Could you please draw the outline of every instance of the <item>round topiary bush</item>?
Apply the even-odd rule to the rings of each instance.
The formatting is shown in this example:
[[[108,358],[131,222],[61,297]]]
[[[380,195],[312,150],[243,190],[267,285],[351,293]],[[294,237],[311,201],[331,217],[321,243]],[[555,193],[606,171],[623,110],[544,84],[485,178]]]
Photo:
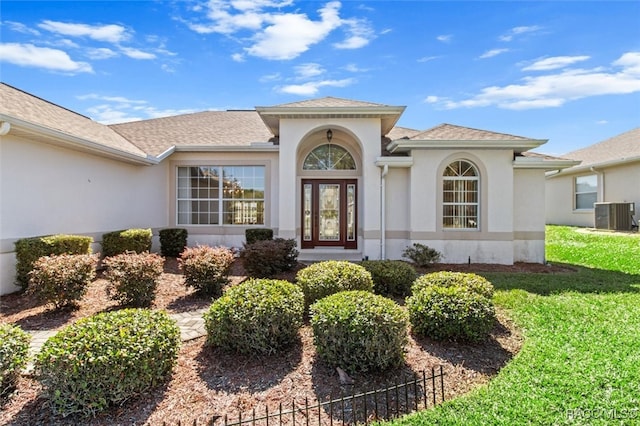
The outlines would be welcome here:
[[[208,343],[224,349],[247,354],[272,354],[291,344],[296,339],[303,320],[304,308],[304,297],[302,291],[295,285],[284,280],[254,279],[228,289],[225,295],[215,301],[204,315]]]
[[[490,299],[494,296],[494,287],[488,280],[481,276],[471,273],[451,272],[443,271],[423,275],[416,280],[412,286],[412,293],[416,293],[429,286],[438,286],[442,287],[461,286]]]
[[[30,339],[30,335],[17,326],[9,324],[0,324],[0,399],[9,394],[15,387],[16,382],[21,370],[27,363]]]
[[[180,268],[183,272],[186,287],[193,287],[198,293],[216,298],[221,296],[223,286],[227,284],[229,272],[234,260],[234,253],[231,249],[224,247],[197,246],[197,247],[186,248],[181,254],[179,261]]]
[[[426,286],[407,299],[407,305],[413,332],[437,340],[447,340],[478,341],[484,339],[493,327],[495,320],[495,311],[492,301],[486,297],[461,286],[442,287],[438,286]]]
[[[127,309],[98,314],[81,320],[63,329],[46,341],[36,359],[35,376],[40,382],[55,414],[65,416],[76,413],[86,416],[94,415],[112,405],[118,404],[159,384],[168,378],[176,361],[180,345],[180,331],[175,322],[165,312],[140,309]]]
[[[105,276],[109,282],[106,288],[108,295],[122,305],[128,305],[134,307],[149,307],[155,299],[158,280],[163,271],[164,259],[157,254],[145,252],[141,253],[128,252],[104,259],[104,264],[107,268]]]
[[[400,365],[404,359],[404,349],[407,341],[408,316],[405,310],[389,299],[366,291],[347,291],[334,294],[315,302],[310,309],[311,323],[314,334],[314,342],[319,357],[332,366],[339,367],[351,372],[365,372],[371,370],[381,370]]]
[[[296,280],[297,284],[301,287],[305,296],[305,306],[309,306],[317,300],[340,291],[357,290],[373,291],[373,282],[370,273],[362,266],[346,261],[323,261],[311,265],[301,270],[297,273]]]
[[[408,296],[411,292],[411,287],[417,276],[417,272],[412,266],[405,262],[396,260],[368,260],[360,263],[371,275],[373,280],[375,293],[386,296]]]

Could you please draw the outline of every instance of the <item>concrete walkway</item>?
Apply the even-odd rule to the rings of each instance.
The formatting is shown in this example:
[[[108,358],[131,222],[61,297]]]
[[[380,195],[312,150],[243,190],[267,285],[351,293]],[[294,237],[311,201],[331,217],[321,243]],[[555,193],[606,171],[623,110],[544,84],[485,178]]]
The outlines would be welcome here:
[[[209,308],[202,308],[197,310],[172,314],[168,315],[175,320],[180,329],[182,341],[188,341],[206,335],[206,332],[202,315]],[[31,358],[39,352],[46,340],[56,334],[58,330],[40,330],[38,331],[29,331],[31,338],[29,353]],[[26,367],[25,372],[28,373],[32,371],[33,367],[31,361]]]

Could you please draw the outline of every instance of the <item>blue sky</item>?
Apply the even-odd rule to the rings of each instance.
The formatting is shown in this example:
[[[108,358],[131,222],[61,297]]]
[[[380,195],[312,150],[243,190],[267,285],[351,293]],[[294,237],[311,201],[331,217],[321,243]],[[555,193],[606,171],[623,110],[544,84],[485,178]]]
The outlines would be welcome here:
[[[487,2],[435,1],[299,1],[287,0],[183,1],[1,1],[0,73],[4,82],[107,124],[205,110],[246,109],[329,96],[408,106],[398,125],[423,130],[443,122],[549,140],[539,151],[557,156],[640,126],[640,1]]]

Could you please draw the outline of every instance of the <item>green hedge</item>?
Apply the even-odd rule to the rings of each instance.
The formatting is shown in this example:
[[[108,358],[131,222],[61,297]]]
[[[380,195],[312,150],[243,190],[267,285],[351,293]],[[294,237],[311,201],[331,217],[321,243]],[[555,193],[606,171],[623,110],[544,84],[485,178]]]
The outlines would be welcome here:
[[[26,290],[29,282],[29,273],[33,268],[34,262],[41,257],[46,256],[65,254],[90,254],[93,239],[90,237],[75,235],[52,235],[50,236],[44,236],[20,239],[15,242],[16,260],[16,281],[19,286]]]
[[[406,311],[390,299],[364,291],[347,291],[337,293],[317,301],[310,309],[311,324],[314,332],[314,342],[319,357],[333,367],[340,367],[347,371],[356,372],[374,370],[382,370],[401,365],[404,359],[404,349],[407,342],[408,317]]]
[[[159,276],[163,273],[164,258],[156,254],[146,252],[144,253],[125,253],[104,259],[104,263],[107,268],[105,275],[109,282],[106,289],[108,294],[113,300],[117,300],[120,304],[135,307],[149,307],[155,299]]]
[[[188,238],[188,232],[186,229],[178,228],[170,228],[166,229],[159,230],[159,236],[161,248],[161,253],[163,256],[174,257],[178,257],[186,247]]]
[[[43,386],[44,396],[55,414],[65,416],[77,413],[84,416],[90,416],[145,392],[166,380],[170,375],[177,358],[180,345],[180,331],[175,322],[165,312],[140,309],[125,309],[95,315],[81,320],[63,329],[46,341],[36,359],[34,374]]]
[[[286,347],[296,340],[303,320],[304,308],[304,297],[302,291],[295,285],[283,280],[256,279],[247,281],[231,288],[220,298],[215,301],[204,315],[209,344],[240,353],[265,355],[275,353]]]
[[[370,273],[363,267],[357,264],[346,261],[323,261],[311,265],[301,270],[297,273],[296,280],[297,284],[301,287],[305,296],[305,305],[308,306],[318,300],[327,296],[341,291],[352,290],[358,290],[373,291],[373,282]]]
[[[28,359],[28,354],[30,339],[30,335],[17,326],[9,324],[0,324],[0,398],[7,396],[15,387],[16,381],[20,373],[21,369],[25,366]]]
[[[244,246],[240,253],[240,259],[246,271],[249,276],[262,278],[267,277],[271,277],[281,272],[290,270],[296,266],[298,253],[296,249],[296,241],[293,239],[283,239],[279,238],[274,240],[261,240]]]
[[[103,234],[102,239],[102,253],[103,257],[110,257],[130,251],[140,253],[151,250],[152,240],[152,233],[151,229],[128,229]]]
[[[461,286],[490,299],[494,296],[494,286],[485,278],[479,275],[471,273],[454,272],[446,271],[432,273],[426,274],[416,279],[412,286],[412,292],[416,293],[426,287],[431,286],[449,287],[454,286]]]
[[[245,230],[246,243],[247,245],[252,244],[258,241],[269,240],[273,239],[273,230],[268,228],[250,228]]]
[[[416,271],[412,266],[405,262],[397,260],[369,260],[360,262],[360,265],[370,272],[373,280],[375,293],[386,296],[408,296],[411,292],[411,287],[418,275]]]
[[[437,340],[469,341],[474,342],[482,340],[487,337],[495,322],[495,310],[491,300],[467,288],[460,286],[443,287],[439,286],[426,286],[413,294],[406,302],[410,317],[413,332]]]

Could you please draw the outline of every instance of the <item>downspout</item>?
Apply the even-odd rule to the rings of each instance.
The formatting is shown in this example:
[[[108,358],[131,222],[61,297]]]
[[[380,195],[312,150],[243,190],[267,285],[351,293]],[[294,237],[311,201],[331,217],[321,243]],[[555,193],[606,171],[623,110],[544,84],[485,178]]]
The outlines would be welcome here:
[[[605,178],[604,173],[605,172],[596,170],[594,166],[590,167],[590,171],[594,173],[599,176],[598,195],[599,202],[605,202]]]
[[[381,204],[380,208],[381,226],[380,225],[381,231],[380,246],[381,260],[386,260],[386,194],[386,177],[388,173],[389,168],[388,164],[385,164],[382,169],[381,174],[381,182],[380,186],[381,194]]]

